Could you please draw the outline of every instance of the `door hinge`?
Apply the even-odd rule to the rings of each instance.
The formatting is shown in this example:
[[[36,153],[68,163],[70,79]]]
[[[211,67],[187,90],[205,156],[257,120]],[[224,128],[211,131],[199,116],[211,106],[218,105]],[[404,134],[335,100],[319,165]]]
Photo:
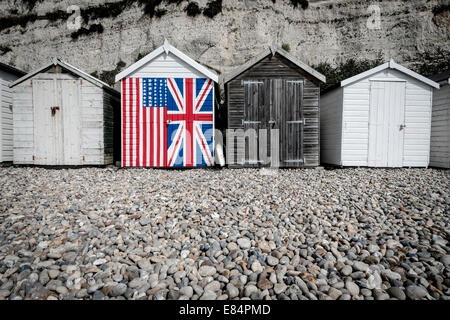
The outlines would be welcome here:
[[[299,124],[303,123],[303,120],[295,120],[293,121],[286,121],[286,123],[293,124]]]
[[[259,81],[248,81],[242,80],[241,83],[242,85],[253,84],[262,84],[265,82]]]
[[[289,80],[285,82],[290,83],[295,83],[295,84],[299,83],[303,83],[303,80]]]
[[[32,158],[33,162],[35,160],[35,156],[33,154]]]
[[[245,159],[244,164],[255,164],[264,163],[264,161],[260,160],[246,160]]]
[[[242,120],[242,124],[244,125],[245,124],[258,124],[262,122],[260,121],[248,121]]]

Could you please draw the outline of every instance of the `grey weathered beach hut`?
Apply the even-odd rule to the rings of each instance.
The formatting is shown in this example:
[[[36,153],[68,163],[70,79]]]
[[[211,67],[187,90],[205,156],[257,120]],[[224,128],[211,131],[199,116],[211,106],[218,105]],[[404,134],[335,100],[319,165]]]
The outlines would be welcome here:
[[[433,93],[432,120],[431,131],[430,166],[445,168],[450,168],[450,70],[430,78],[440,84],[440,89],[435,89]]]
[[[231,166],[264,166],[268,164],[266,159],[259,149],[255,152],[250,152],[250,140],[261,142],[268,145],[267,152],[269,156],[272,148],[272,129],[278,129],[278,162],[280,167],[313,167],[319,165],[319,114],[320,83],[327,81],[324,76],[282,49],[276,48],[269,48],[233,72],[224,77],[222,81],[225,87],[228,110],[228,129],[239,130],[232,134],[227,134],[227,145],[231,146],[234,138],[234,147],[231,152],[227,154],[227,163]]]
[[[0,162],[13,162],[13,121],[12,108],[13,110],[12,101],[12,92],[9,87],[9,83],[16,80],[26,74],[25,72],[3,63],[0,63]]]
[[[120,94],[110,86],[73,66],[54,57],[51,62],[41,68],[22,77],[10,85],[13,91],[14,164],[57,165],[107,165],[113,163],[114,137],[114,123],[120,123]]]

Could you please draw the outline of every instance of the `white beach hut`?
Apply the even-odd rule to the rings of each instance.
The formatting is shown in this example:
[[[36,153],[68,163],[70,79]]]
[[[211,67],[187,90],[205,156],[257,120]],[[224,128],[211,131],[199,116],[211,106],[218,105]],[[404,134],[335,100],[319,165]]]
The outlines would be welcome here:
[[[120,94],[107,84],[63,61],[54,58],[50,63],[35,71],[30,73],[10,84],[14,91],[13,96],[14,159],[14,164],[56,165],[107,165],[113,163],[114,137],[114,123],[120,123]]]
[[[435,89],[433,95],[432,123],[431,134],[430,166],[445,168],[450,168],[450,70],[430,78],[439,83],[441,87],[439,90]]]
[[[321,95],[321,163],[342,166],[401,167],[425,167],[429,166],[430,148],[431,117],[433,89],[439,89],[439,84],[416,73],[392,61],[391,61],[341,82],[339,87]]]
[[[13,111],[12,92],[9,87],[9,83],[16,80],[26,74],[25,72],[8,65],[0,63],[0,162],[13,162]]]

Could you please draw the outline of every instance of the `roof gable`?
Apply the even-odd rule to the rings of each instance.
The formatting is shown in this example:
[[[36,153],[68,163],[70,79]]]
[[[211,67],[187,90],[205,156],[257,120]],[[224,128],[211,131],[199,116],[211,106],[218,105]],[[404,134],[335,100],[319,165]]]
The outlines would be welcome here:
[[[343,87],[370,76],[386,69],[393,69],[401,72],[409,76],[430,86],[439,89],[439,84],[417,73],[398,64],[393,60],[390,61],[385,63],[379,66],[367,71],[354,76],[345,80],[341,81],[341,86]]]
[[[14,75],[20,77],[25,75],[27,73],[23,71],[14,67],[0,62],[0,70]]]
[[[199,72],[203,75],[217,83],[218,81],[218,76],[213,72],[207,68],[198,63],[171,45],[169,43],[166,39],[164,44],[147,55],[143,58],[132,65],[115,76],[115,81],[117,82],[135,72],[163,53],[167,54],[171,53],[172,54]]]
[[[298,67],[302,69],[307,73],[322,82],[326,82],[326,77],[312,68],[296,58],[284,50],[280,48],[274,48],[270,47],[261,53],[250,60],[237,69],[225,76],[223,78],[221,82],[226,83],[232,80],[258,63],[268,56],[278,54],[291,62]]]
[[[112,91],[118,94],[118,92],[106,83],[100,80],[77,68],[68,63],[61,60],[57,58],[52,58],[52,62],[36,70],[29,73],[10,84],[10,87],[13,87],[34,76],[48,69],[53,66],[59,65],[64,69],[75,74],[84,79],[99,87],[107,89]]]

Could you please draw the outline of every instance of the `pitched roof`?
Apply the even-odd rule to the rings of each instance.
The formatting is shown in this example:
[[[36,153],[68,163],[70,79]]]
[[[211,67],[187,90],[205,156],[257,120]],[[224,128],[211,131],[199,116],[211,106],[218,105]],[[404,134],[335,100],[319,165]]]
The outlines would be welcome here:
[[[20,77],[26,74],[27,73],[23,71],[14,67],[0,62],[0,70],[4,71],[9,73]]]
[[[164,52],[167,54],[171,53],[185,62],[207,77],[215,82],[218,82],[218,75],[189,57],[171,45],[169,43],[166,39],[164,44],[147,55],[123,71],[116,75],[115,80],[117,82],[126,77],[146,64]]]
[[[34,76],[37,74],[42,72],[53,66],[58,65],[67,70],[73,73],[99,87],[114,91],[114,93],[120,94],[119,92],[110,86],[106,83],[100,80],[77,68],[68,63],[61,60],[56,57],[52,59],[51,63],[47,64],[40,68],[27,74],[24,76],[18,79],[14,82],[10,84],[10,87],[13,87]]]
[[[314,77],[322,82],[326,82],[326,77],[312,68],[296,58],[281,48],[276,48],[270,47],[264,51],[235,70],[227,75],[223,77],[222,82],[226,83],[232,80],[268,56],[278,54],[288,60]]]
[[[432,80],[438,82],[445,82],[450,84],[450,70],[443,72],[435,75],[429,78]]]
[[[435,88],[439,88],[439,84],[417,73],[402,66],[398,64],[393,60],[392,60],[372,69],[354,76],[345,80],[341,81],[341,86],[343,87],[374,74],[386,69],[394,69],[399,71],[410,76],[411,77],[428,85]]]

